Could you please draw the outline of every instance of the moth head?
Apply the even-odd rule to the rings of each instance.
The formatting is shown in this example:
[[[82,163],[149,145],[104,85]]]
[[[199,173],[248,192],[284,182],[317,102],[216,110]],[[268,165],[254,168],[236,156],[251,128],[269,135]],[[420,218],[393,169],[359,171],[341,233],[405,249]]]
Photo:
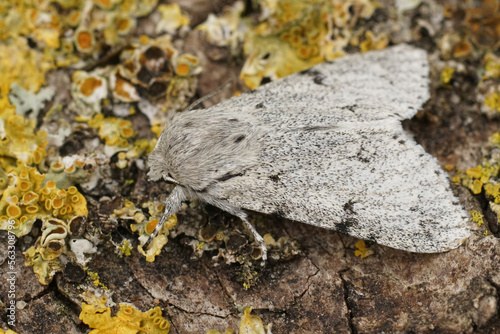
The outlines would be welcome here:
[[[258,161],[258,144],[256,138],[256,131],[250,122],[240,115],[228,115],[226,111],[214,111],[208,109],[187,111],[176,115],[166,127],[159,139],[155,148],[149,157],[150,170],[148,175],[153,182],[162,178],[167,181],[177,184],[195,191],[200,191],[234,176],[243,174],[244,170]]]
[[[172,183],[178,185],[179,183],[172,174],[169,169],[169,165],[167,162],[167,149],[165,130],[160,137],[155,148],[148,158],[148,162],[150,169],[148,173],[148,176],[151,181],[157,181],[163,178],[167,182]]]

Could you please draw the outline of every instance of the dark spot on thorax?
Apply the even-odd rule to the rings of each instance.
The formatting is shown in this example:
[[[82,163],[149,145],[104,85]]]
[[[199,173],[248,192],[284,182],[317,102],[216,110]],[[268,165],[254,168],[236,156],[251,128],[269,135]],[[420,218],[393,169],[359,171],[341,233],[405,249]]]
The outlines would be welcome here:
[[[259,109],[264,108],[264,104],[265,103],[261,102],[259,103],[254,107]]]
[[[278,175],[270,175],[269,178],[270,180],[277,183],[277,181],[278,183],[280,179]]]

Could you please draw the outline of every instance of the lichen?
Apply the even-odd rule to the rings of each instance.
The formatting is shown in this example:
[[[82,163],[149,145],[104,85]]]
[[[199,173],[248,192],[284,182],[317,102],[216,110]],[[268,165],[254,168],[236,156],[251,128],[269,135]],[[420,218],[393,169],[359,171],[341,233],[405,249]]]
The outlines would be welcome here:
[[[130,121],[114,117],[106,117],[102,114],[97,114],[92,118],[86,122],[93,128],[97,129],[99,137],[104,141],[105,145],[104,152],[110,157],[115,153],[128,147],[130,143],[129,142],[136,134]]]
[[[470,212],[471,216],[473,222],[477,223],[478,227],[481,227],[484,223],[483,217],[484,219],[484,217],[479,211],[473,210]]]
[[[370,249],[366,246],[366,244],[364,240],[359,240],[355,245],[356,249],[357,248],[354,253],[356,257],[366,258],[367,257],[375,253]]]
[[[249,307],[244,309],[243,314],[240,321],[238,333],[243,334],[271,334],[271,325],[265,326],[259,316],[251,314],[252,308],[253,307]],[[226,329],[225,333],[221,333],[216,330],[210,330],[205,333],[207,334],[231,334],[236,332],[232,329]]]
[[[481,164],[475,167],[467,169],[464,173],[460,169],[452,179],[453,182],[468,188],[475,194],[479,194],[484,191],[487,198],[495,204],[500,204],[500,184],[497,180],[498,174],[500,170],[500,133],[495,133],[490,139],[489,144],[485,149],[486,154],[483,157]]]
[[[35,119],[26,119],[21,115],[15,114],[15,108],[7,103],[0,103],[0,163],[5,170],[9,171],[16,166],[17,161],[23,162],[29,165],[35,165],[40,164],[46,155],[45,148],[47,144],[45,131],[35,131],[36,123]]]
[[[275,1],[263,0],[259,2],[263,14],[259,19],[259,23],[251,28],[245,38],[244,51],[247,58],[239,76],[247,86],[253,89],[259,86],[263,78],[277,79],[308,68],[325,60],[329,61],[344,54],[343,48],[347,46],[351,38],[357,38],[349,27],[353,26],[360,17],[366,19],[371,17],[376,7],[375,2],[364,0],[334,1],[327,0],[313,1],[283,0]],[[388,38],[382,34],[377,37],[370,31],[361,46],[363,50],[386,47]],[[351,15],[351,8],[362,8],[357,11],[358,15]]]
[[[153,262],[155,258],[161,251],[168,240],[169,231],[177,224],[177,217],[174,215],[169,217],[155,238],[152,239],[150,244],[147,249],[143,249],[142,247],[146,242],[151,234],[155,229],[160,220],[163,213],[163,204],[158,204],[154,202],[150,201],[143,203],[142,208],[147,210],[149,214],[149,218],[146,218],[146,216],[141,209],[137,208],[134,203],[128,200],[125,200],[121,209],[116,209],[111,217],[114,219],[119,219],[133,220],[135,223],[130,224],[131,231],[139,233],[139,242],[138,251],[146,257],[146,261]]]
[[[131,304],[123,303],[119,304],[120,308],[115,316],[111,316],[111,309],[107,304],[107,298],[103,296],[100,298],[94,298],[91,304],[87,304],[86,302],[82,302],[81,308],[82,308],[79,319],[93,329],[89,334],[110,334],[121,333],[138,334],[142,333],[155,334],[169,334],[170,324],[166,319],[162,317],[162,313],[161,308],[157,306],[144,313],[140,311]]]
[[[441,83],[445,86],[449,86],[449,84],[452,79],[455,72],[455,69],[451,67],[447,66],[441,71],[440,78]]]
[[[176,3],[171,4],[162,4],[157,7],[156,11],[161,14],[161,19],[157,22],[155,30],[157,34],[160,34],[166,32],[170,34],[174,34],[178,28],[189,25],[190,21],[188,17],[182,14],[180,6]]]

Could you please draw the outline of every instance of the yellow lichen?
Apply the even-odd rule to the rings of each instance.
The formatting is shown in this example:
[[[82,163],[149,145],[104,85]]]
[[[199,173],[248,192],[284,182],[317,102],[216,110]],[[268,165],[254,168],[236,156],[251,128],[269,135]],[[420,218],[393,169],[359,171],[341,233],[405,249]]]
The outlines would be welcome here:
[[[54,67],[54,65],[43,60],[43,54],[36,50],[29,48],[27,40],[23,38],[17,38],[7,43],[0,43],[0,76],[2,79],[0,83],[0,98],[6,100],[12,83],[16,82],[23,88],[32,92],[37,92],[41,86],[45,84],[45,73]]]
[[[483,104],[491,110],[498,111],[496,112],[500,111],[500,95],[499,93],[495,91],[490,91],[486,96]]]
[[[150,216],[148,220],[140,208],[137,208],[130,200],[125,200],[122,208],[114,210],[113,218],[129,219],[134,221],[135,223],[130,225],[131,231],[139,233],[139,240],[141,244],[138,247],[138,251],[146,257],[146,261],[153,262],[155,258],[161,251],[165,244],[167,243],[169,231],[177,224],[177,217],[174,215],[169,217],[155,238],[151,242],[147,249],[145,251],[142,247],[145,243],[155,228],[161,218],[163,211],[163,205],[148,201],[142,205],[143,208],[147,208]]]
[[[128,147],[129,143],[128,140],[136,134],[132,127],[132,123],[129,121],[113,117],[106,117],[102,114],[96,114],[93,119],[86,121],[90,126],[98,130],[99,137],[106,143],[109,156],[124,148]]]
[[[158,6],[157,10],[161,15],[161,19],[156,25],[156,33],[166,32],[170,34],[174,34],[177,29],[183,26],[187,26],[190,22],[189,18],[181,13],[181,8],[176,2],[171,4],[163,4]]]
[[[483,60],[484,66],[484,71],[485,71],[483,79],[489,78],[494,79],[500,79],[500,57],[498,57],[491,53],[489,53],[484,56]]]
[[[453,77],[455,70],[454,68],[446,66],[441,72],[440,77],[441,83],[446,86],[447,85],[448,85]]]
[[[111,315],[111,308],[106,305],[107,300],[104,296],[98,299],[94,298],[94,303],[88,304],[82,301],[82,310],[79,317],[83,322],[93,329],[89,334],[110,334],[119,333],[138,334],[142,333],[155,334],[169,334],[170,323],[162,317],[162,312],[160,307],[156,307],[148,311],[143,313],[130,304],[120,303],[120,309],[115,317]]]
[[[479,212],[475,210],[473,210],[472,212],[471,210],[471,215],[473,222],[477,223],[479,227],[484,223],[483,218],[484,218],[482,214]]]
[[[10,171],[16,165],[16,161],[20,161],[30,165],[40,164],[46,155],[45,148],[47,144],[45,131],[35,131],[36,123],[35,119],[26,119],[21,115],[15,114],[15,108],[8,104],[4,104],[0,103],[0,163],[6,171]]]
[[[310,0],[306,1],[292,0],[264,0],[259,3],[264,14],[259,24],[251,28],[245,39],[244,50],[247,58],[240,75],[247,86],[253,89],[260,85],[263,78],[276,79],[308,68],[318,63],[343,55],[343,48],[348,45],[348,41],[353,35],[349,26],[355,24],[358,18],[369,18],[373,13],[376,7],[375,2],[364,0],[334,1],[326,0]],[[386,47],[388,39],[382,34],[376,37],[371,32],[366,34],[366,40],[361,46],[363,50]],[[355,6],[359,9],[358,15],[351,15],[350,9]]]
[[[124,239],[118,248],[122,254],[126,256],[130,256],[133,248],[130,242],[131,241]]]
[[[482,163],[476,167],[470,168],[464,172],[457,171],[457,174],[451,179],[455,183],[467,187],[475,194],[480,194],[483,190],[488,200],[489,200],[494,204],[500,204],[500,183],[496,181],[496,179],[500,171],[500,161],[496,154],[489,156],[487,155],[483,157]],[[500,147],[500,133],[495,133],[490,139],[489,144],[492,149],[498,150]]]
[[[62,270],[64,266],[61,262],[58,256],[53,256],[48,248],[40,246],[36,247],[32,246],[27,251],[23,253],[26,261],[25,266],[32,266],[33,270],[37,277],[40,283],[44,285],[48,285],[56,273]]]
[[[365,39],[364,41],[360,43],[360,48],[361,52],[365,52],[373,50],[378,50],[386,48],[388,46],[389,40],[386,34],[384,33],[381,34],[377,36],[371,31],[367,31],[365,34]]]
[[[59,159],[52,162],[49,169],[46,173],[46,177],[44,185],[49,181],[53,181],[56,187],[60,189],[77,189],[73,186],[78,183],[85,182],[90,177],[93,171],[91,168],[83,168],[86,166],[86,162],[82,159],[83,160],[75,159],[72,163],[67,166]],[[75,191],[74,193],[69,193],[74,196],[76,193]],[[92,164],[92,160],[88,161]]]
[[[55,273],[63,267],[58,258],[66,249],[65,240],[68,233],[68,224],[77,217],[86,217],[88,214],[86,200],[75,187],[71,187],[66,190],[57,188],[54,181],[49,181],[42,187],[45,176],[39,173],[36,169],[18,161],[18,166],[7,174],[10,180],[9,184],[4,190],[0,202],[0,229],[9,230],[18,237],[24,236],[30,232],[34,222],[39,218],[42,222],[42,233],[35,245],[29,248],[25,253],[27,266],[32,266],[42,284],[48,284]]]
[[[241,24],[242,19],[241,16],[245,9],[244,3],[241,1],[237,1],[229,8],[225,8],[221,16],[215,16],[212,12],[208,15],[207,19],[204,23],[197,26],[195,29],[206,32],[207,40],[212,44],[221,47],[229,47],[233,55],[236,55],[240,43],[244,41],[245,36],[247,32],[247,28],[246,24]]]
[[[8,329],[5,331],[4,332],[1,328],[0,330],[0,334],[18,334],[18,333],[13,331],[9,329]]]
[[[358,257],[365,258],[375,253],[370,249],[366,247],[366,244],[364,240],[359,240],[355,245],[355,246],[357,249],[354,254]]]
[[[266,334],[270,333],[270,327],[263,325],[262,321],[259,316],[255,315],[251,315],[252,307],[244,309],[239,326],[239,330],[238,333],[243,334]],[[205,333],[208,334],[223,334],[216,330],[210,330]],[[232,329],[226,329],[225,334],[232,334],[236,332]]]

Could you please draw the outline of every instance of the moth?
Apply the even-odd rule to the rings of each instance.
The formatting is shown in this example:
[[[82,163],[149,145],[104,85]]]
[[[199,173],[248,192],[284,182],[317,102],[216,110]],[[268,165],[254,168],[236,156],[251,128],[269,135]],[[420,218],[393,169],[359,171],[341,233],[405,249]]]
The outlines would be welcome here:
[[[266,260],[266,247],[262,238],[248,220],[246,210],[278,215],[291,220],[338,231],[359,238],[406,251],[427,253],[442,252],[458,247],[470,234],[466,214],[451,191],[447,177],[434,157],[425,152],[403,128],[400,121],[413,117],[429,97],[429,66],[426,51],[407,45],[401,45],[382,50],[346,56],[270,83],[204,110],[192,110],[177,114],[162,133],[149,159],[149,178],[154,181],[163,179],[176,185],[167,200],[164,214],[152,237],[159,231],[166,218],[181,209],[181,202],[194,199],[203,201],[241,218],[263,250],[262,258]]]

